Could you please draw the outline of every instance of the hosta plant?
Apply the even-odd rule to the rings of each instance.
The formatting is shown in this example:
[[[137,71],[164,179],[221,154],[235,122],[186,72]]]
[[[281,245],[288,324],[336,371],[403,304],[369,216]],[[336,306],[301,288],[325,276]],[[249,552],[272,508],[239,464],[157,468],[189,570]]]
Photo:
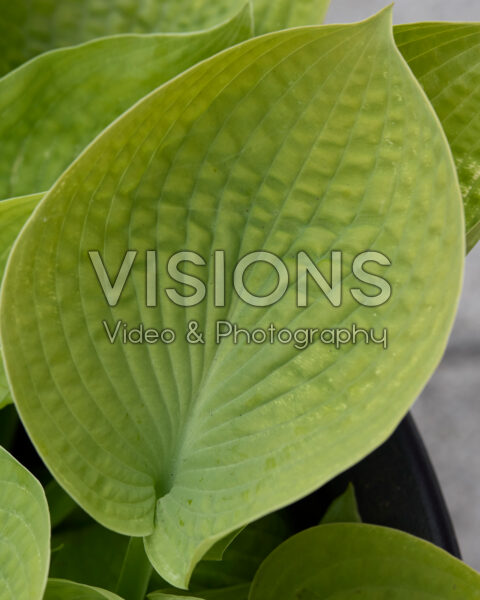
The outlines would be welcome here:
[[[18,413],[21,426],[12,419],[1,443],[9,447],[9,428],[23,427],[50,474],[35,462],[43,486],[4,449],[2,453],[0,600],[152,598],[248,599],[385,598],[480,599],[480,577],[461,562],[426,542],[400,532],[361,523],[351,488],[334,504],[317,527],[296,534],[281,509],[312,492],[373,451],[394,431],[438,365],[451,329],[460,292],[465,252],[480,238],[479,131],[480,24],[417,24],[392,28],[392,8],[352,25],[321,25],[328,4],[323,0],[220,2],[162,0],[152,3],[75,1],[59,4],[21,2],[3,7],[0,94],[0,195],[1,345],[0,400],[4,415]]]

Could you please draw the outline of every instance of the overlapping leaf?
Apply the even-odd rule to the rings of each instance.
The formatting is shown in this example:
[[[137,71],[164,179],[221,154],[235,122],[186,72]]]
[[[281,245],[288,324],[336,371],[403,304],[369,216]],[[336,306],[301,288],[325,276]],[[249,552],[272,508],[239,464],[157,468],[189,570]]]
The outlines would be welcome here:
[[[252,31],[249,8],[246,4],[239,14],[227,23],[210,31],[190,35],[118,36],[100,40],[83,46],[53,52],[41,57],[0,81],[0,136],[3,140],[0,161],[0,198],[48,188],[84,147],[115,118],[148,92],[202,59],[249,37]],[[12,199],[0,206],[0,218],[2,225],[0,236],[0,280],[11,247],[21,228],[43,194],[36,194],[28,198]],[[0,408],[11,401],[2,365],[0,360]],[[30,92],[35,85],[35,99],[32,105]],[[102,82],[109,82],[108,90],[102,90]],[[87,102],[88,97],[96,98],[96,102]]]
[[[15,3],[4,0],[1,5],[2,11],[0,23],[0,74],[4,74],[31,58],[48,50],[74,45],[104,36],[128,33],[179,32],[196,31],[212,27],[229,18],[242,6],[242,0],[218,0],[212,3],[201,0],[161,0],[154,2],[127,0],[71,0],[67,2],[51,2],[47,0],[19,0]]]
[[[399,531],[375,526],[358,524],[324,525],[301,532],[284,543],[267,558],[257,574],[250,591],[249,600],[290,600],[294,599],[310,600],[333,598],[337,600],[351,600],[358,598],[373,600],[432,600],[475,600],[480,598],[480,575],[444,551],[429,543]]]
[[[145,537],[148,554],[159,573],[174,586],[185,586],[196,563],[213,544],[233,530],[310,492],[371,451],[391,433],[440,361],[459,296],[464,252],[461,197],[449,150],[438,120],[394,45],[389,11],[358,25],[301,28],[255,39],[207,60],[147,97],[108,128],[57,182],[27,224],[11,256],[2,289],[0,327],[7,368],[18,410],[40,453],[63,487],[99,522],[121,533]],[[217,248],[225,250],[228,270],[243,255],[262,248],[282,258],[291,273],[291,284],[282,300],[271,308],[251,308],[235,294],[227,276],[224,308],[213,308],[211,254]],[[215,321],[223,318],[246,327],[328,328],[355,325],[388,333],[388,350],[377,344],[356,344],[339,350],[317,341],[301,351],[288,344],[215,343]],[[209,264],[203,271],[210,294],[201,304],[188,308],[175,305],[166,297],[166,265],[173,252],[186,249],[200,253]],[[330,251],[343,249],[344,303],[335,309],[313,284],[307,308],[297,307],[295,269],[297,251],[305,251],[324,272],[329,268]],[[389,256],[388,277],[394,296],[377,309],[359,305],[348,288],[362,286],[350,273],[353,257],[368,249]],[[97,249],[111,275],[116,273],[127,249],[139,252],[118,306],[108,307],[87,253]],[[120,320],[132,326],[175,328],[178,338],[174,344],[110,344],[105,329]],[[145,251],[156,249],[161,282],[156,307],[145,306]],[[244,284],[261,296],[276,285],[271,269],[258,263],[249,269]],[[187,344],[183,335],[193,319],[205,333],[205,344]]]
[[[480,238],[480,23],[421,23],[396,26],[395,31],[395,39],[401,51],[424,88],[442,123],[454,155],[465,205],[467,240],[467,250],[471,250]]]
[[[4,74],[31,58],[48,50],[77,44],[108,35],[129,33],[178,32],[191,32],[215,26],[231,17],[242,5],[242,0],[216,0],[212,3],[205,0],[160,0],[156,2],[129,0],[71,0],[67,2],[51,2],[47,0],[20,0],[13,2],[3,0],[1,4],[0,35],[0,75]],[[273,3],[266,0],[254,0],[254,11],[257,24],[257,33],[264,33],[293,26],[322,23],[330,0],[278,0]]]
[[[41,56],[0,80],[0,138],[2,142],[0,161],[0,199],[47,190],[91,140],[131,105],[160,85],[200,61],[251,36],[252,25],[249,7],[243,1],[241,11],[229,21],[211,30],[189,35],[124,35],[101,39],[76,47],[54,51]]]
[[[224,24],[209,31],[190,35],[117,36],[100,40],[74,48],[56,51],[42,56],[0,81],[0,136],[2,140],[2,154],[0,158],[0,198],[47,189],[85,146],[116,117],[153,89],[199,61],[249,37],[253,29],[248,6],[244,6],[240,13]],[[0,206],[0,280],[11,247],[18,233],[42,194],[11,201]],[[0,407],[10,402],[10,396],[2,365],[0,360]]]
[[[50,552],[50,538],[48,508],[43,489],[37,480],[4,449],[0,447],[0,599],[5,600],[42,600],[46,582]]]

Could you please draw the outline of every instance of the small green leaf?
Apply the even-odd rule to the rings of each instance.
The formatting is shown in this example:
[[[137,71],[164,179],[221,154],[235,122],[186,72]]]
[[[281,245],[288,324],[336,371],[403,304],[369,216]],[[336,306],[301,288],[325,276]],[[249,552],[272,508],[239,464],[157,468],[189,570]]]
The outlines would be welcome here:
[[[4,449],[0,447],[0,599],[5,600],[42,600],[47,578],[50,549],[50,528],[47,502],[41,484]]]
[[[204,556],[203,560],[217,561],[221,561],[224,557],[225,552],[228,548],[238,536],[245,528],[241,528],[232,532],[217,542],[208,551]]]
[[[43,600],[123,600],[118,596],[108,591],[64,580],[56,579],[49,579],[45,595]]]
[[[202,560],[197,566],[192,575],[190,589],[196,591],[217,588],[232,588],[245,583],[250,584],[258,568],[263,561],[277,546],[291,535],[292,531],[282,511],[267,516],[247,526],[238,536],[226,550],[222,561],[214,561]]]
[[[379,446],[399,423],[441,360],[458,303],[465,252],[461,196],[451,154],[437,118],[393,42],[390,10],[371,19],[354,25],[299,28],[255,38],[204,61],[147,96],[102,133],[52,187],[26,225],[11,254],[1,293],[0,330],[6,366],[16,406],[39,452],[63,488],[101,524],[125,535],[144,536],[148,556],[161,576],[172,585],[185,589],[195,566],[219,538],[311,492]],[[232,277],[225,277],[225,306],[216,306],[211,295],[215,272],[211,258],[216,248],[225,250],[229,269],[244,255],[262,249],[280,258],[290,272],[290,285],[281,301],[267,308],[249,306],[233,288]],[[292,344],[235,344],[231,337],[216,344],[214,324],[223,319],[247,328],[325,329],[351,327],[372,329],[384,343],[356,343],[339,350],[318,340],[301,351]],[[204,301],[192,307],[177,306],[164,291],[170,283],[166,269],[172,254],[188,248],[206,259],[202,275],[210,292]],[[343,250],[343,303],[333,307],[318,285],[311,285],[308,307],[297,306],[296,255],[303,250],[325,273],[335,248]],[[392,298],[378,307],[364,306],[351,292],[363,287],[351,269],[356,256],[370,249],[388,257]],[[90,258],[92,249],[100,255],[110,273],[116,273],[129,249],[136,261],[117,306],[108,305]],[[106,329],[138,326],[172,329],[179,338],[172,344],[111,344]],[[262,297],[275,285],[275,274],[262,263],[250,268],[244,284]],[[147,252],[154,251],[162,284],[155,302],[145,297]],[[187,344],[185,334],[194,320],[205,333],[205,344]]]
[[[286,541],[269,556],[260,568],[252,585],[249,600],[318,600],[328,598],[339,600],[363,599],[368,600],[432,600],[475,600],[480,598],[480,575],[446,552],[429,543],[397,530],[362,524],[333,524],[319,526],[302,532]]]
[[[0,281],[2,280],[7,260],[14,242],[23,226],[44,194],[34,194],[34,195],[11,199],[0,202]],[[11,398],[8,384],[3,366],[1,347],[0,345],[0,409],[11,402]]]
[[[465,206],[467,241],[467,251],[471,250],[480,238],[480,60],[480,23],[421,23],[395,26],[395,38],[399,48],[430,99],[443,125],[455,159]]]
[[[360,516],[356,499],[354,486],[351,482],[344,493],[336,499],[335,499],[327,510],[321,521],[321,524],[335,523],[362,522],[361,516]]]
[[[325,18],[331,0],[254,0],[255,32],[257,35],[270,32],[299,26],[314,25],[322,24]]]
[[[226,48],[250,37],[252,29],[251,15],[248,6],[244,6],[240,13],[227,22],[211,30],[189,35],[124,35],[101,39],[77,47],[53,51],[39,57],[0,80],[0,138],[2,142],[0,161],[0,198],[12,197],[48,189],[62,172],[94,137],[130,106],[157,87],[198,62]]]
[[[467,252],[473,249],[473,248],[477,243],[480,239],[480,219],[476,224],[471,227],[467,232],[466,239],[467,248]]]

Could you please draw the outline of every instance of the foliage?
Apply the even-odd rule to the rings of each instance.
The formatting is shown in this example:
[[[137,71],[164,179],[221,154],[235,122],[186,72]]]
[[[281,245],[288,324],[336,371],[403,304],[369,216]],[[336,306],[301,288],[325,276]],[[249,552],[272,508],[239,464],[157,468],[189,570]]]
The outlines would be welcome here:
[[[0,600],[162,600],[246,600],[381,597],[422,599],[473,600],[480,597],[480,576],[430,544],[397,531],[362,524],[352,485],[329,508],[318,527],[297,533],[282,508],[312,492],[377,448],[400,422],[439,363],[453,322],[461,287],[464,256],[480,238],[480,167],[479,24],[431,23],[392,27],[391,8],[353,25],[321,25],[328,6],[327,0],[179,1],[21,0],[3,4],[0,26],[0,198],[0,352],[1,444],[9,448],[18,430],[15,409],[39,455],[55,478],[29,471],[0,446]],[[218,322],[238,323],[248,330],[266,331],[275,322],[292,331],[345,331],[353,319],[357,328],[388,332],[388,342],[334,347],[328,344],[241,343],[213,336]],[[217,249],[224,250],[227,270],[260,250],[280,260],[289,276],[283,295],[276,304],[251,306],[234,277],[226,277],[218,300]],[[148,328],[168,327],[179,334],[174,343],[112,343],[107,334],[117,323]],[[263,259],[244,270],[242,286],[263,298],[281,281]],[[179,250],[188,249],[206,260],[179,270],[176,289],[150,278]],[[373,298],[383,272],[376,264],[360,280],[354,262],[366,250],[385,257],[391,296],[376,306]],[[332,281],[304,287],[298,268],[302,252]],[[189,299],[202,266],[206,298],[197,304]],[[335,284],[334,254],[341,249],[340,284]],[[202,336],[185,343],[193,323]],[[126,281],[113,302],[123,272]],[[102,272],[91,253],[101,256]]]

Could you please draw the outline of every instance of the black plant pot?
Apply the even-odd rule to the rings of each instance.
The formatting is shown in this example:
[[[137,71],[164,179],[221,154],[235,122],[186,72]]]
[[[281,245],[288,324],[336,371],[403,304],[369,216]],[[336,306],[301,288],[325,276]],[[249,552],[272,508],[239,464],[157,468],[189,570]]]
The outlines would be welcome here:
[[[324,513],[331,502],[345,490],[349,482],[354,483],[360,514],[365,522],[399,529],[429,541],[460,558],[460,551],[450,517],[435,473],[424,445],[411,415],[408,415],[387,442],[362,461],[333,480],[316,492],[292,506],[290,514],[296,531],[318,524],[318,516]]]

